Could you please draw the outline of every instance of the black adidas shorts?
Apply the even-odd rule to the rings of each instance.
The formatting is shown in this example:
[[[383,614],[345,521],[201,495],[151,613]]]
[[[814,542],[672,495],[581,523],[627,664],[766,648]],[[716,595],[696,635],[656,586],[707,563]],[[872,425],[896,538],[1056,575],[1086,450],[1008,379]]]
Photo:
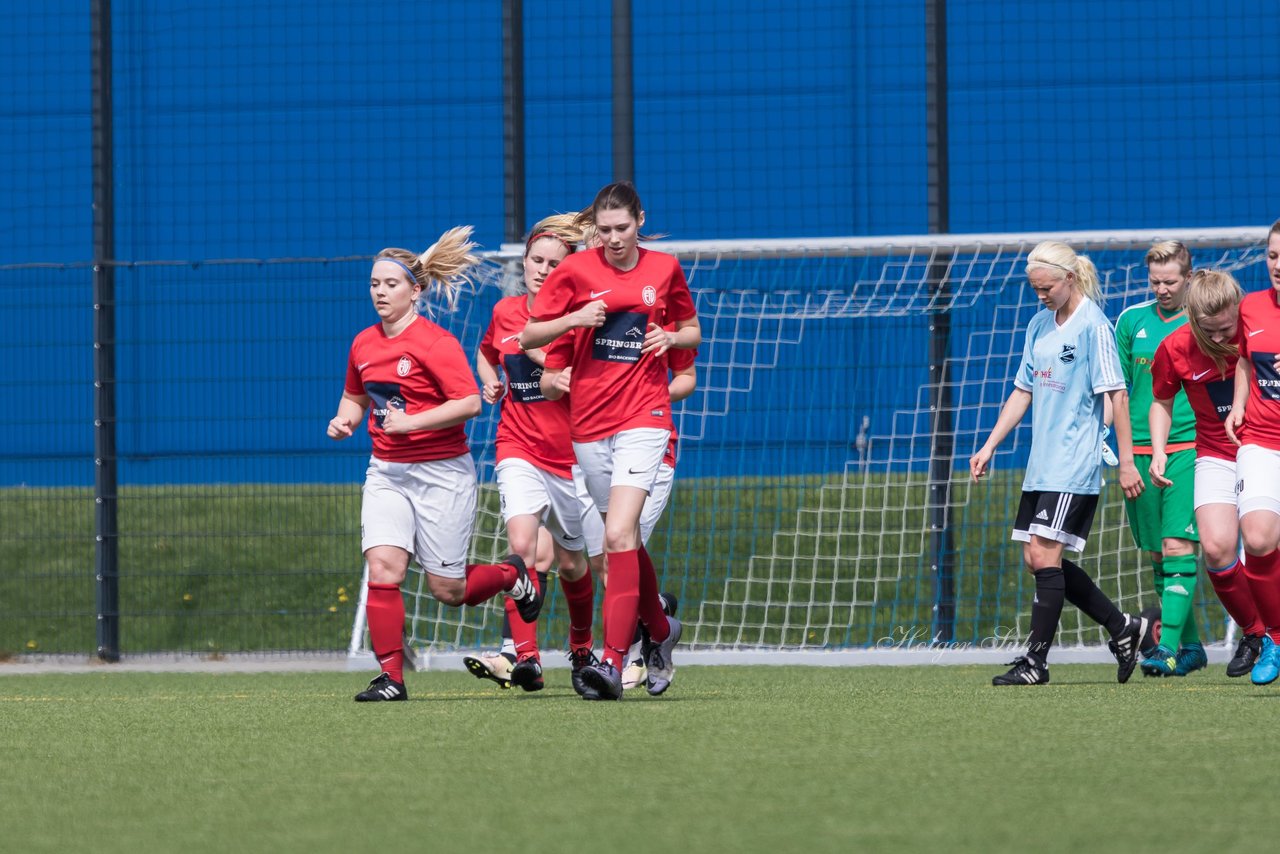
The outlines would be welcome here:
[[[1055,492],[1023,491],[1012,534],[1013,541],[1029,542],[1032,534],[1061,543],[1076,553],[1083,551],[1090,531],[1100,496]]]

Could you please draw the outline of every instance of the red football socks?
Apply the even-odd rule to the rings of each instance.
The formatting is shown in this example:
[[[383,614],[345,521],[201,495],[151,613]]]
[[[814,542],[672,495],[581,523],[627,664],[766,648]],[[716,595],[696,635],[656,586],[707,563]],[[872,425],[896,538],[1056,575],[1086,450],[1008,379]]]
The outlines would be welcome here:
[[[667,639],[670,629],[668,619],[662,608],[662,602],[659,594],[655,568],[644,546],[638,550],[639,572],[639,617],[646,627],[653,642],[659,643]]]
[[[1231,565],[1221,570],[1210,569],[1207,574],[1219,599],[1228,613],[1247,635],[1261,636],[1265,628],[1262,621],[1245,571],[1241,562],[1237,561]]]
[[[603,609],[604,645],[602,659],[621,671],[625,665],[625,658],[632,641],[637,621],[640,567],[637,550],[608,553],[609,575],[604,595]]]
[[[1244,570],[1261,620],[1266,627],[1267,632],[1274,642],[1280,643],[1280,575],[1277,571],[1280,567],[1280,552],[1274,550],[1268,554],[1260,556],[1246,555]]]
[[[404,683],[403,670],[404,657],[402,644],[404,634],[405,608],[399,585],[369,583],[366,605],[366,617],[371,647],[382,669],[396,682]]]
[[[594,603],[594,579],[589,569],[581,578],[575,581],[568,581],[561,573],[560,584],[564,593],[570,622],[569,635],[570,647],[590,646],[593,642],[592,630]]]
[[[466,570],[466,583],[463,604],[470,606],[475,606],[487,601],[499,593],[509,589],[514,585],[518,575],[514,566],[505,563],[489,565],[467,565]]]

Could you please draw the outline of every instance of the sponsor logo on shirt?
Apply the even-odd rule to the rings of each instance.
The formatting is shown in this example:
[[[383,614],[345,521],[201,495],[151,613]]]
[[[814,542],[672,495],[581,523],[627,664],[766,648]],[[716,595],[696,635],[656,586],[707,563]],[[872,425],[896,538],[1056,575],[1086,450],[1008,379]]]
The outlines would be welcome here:
[[[1215,410],[1220,420],[1224,420],[1231,410],[1234,394],[1234,378],[1223,380],[1219,379],[1205,383],[1204,387],[1210,400],[1214,404]]]
[[[1260,353],[1256,352],[1251,354],[1253,362],[1255,381],[1262,397],[1265,400],[1280,401],[1280,374],[1275,367],[1276,353]]]
[[[1053,368],[1051,367],[1043,370],[1033,369],[1032,373],[1037,385],[1047,390],[1059,392],[1065,392],[1066,387],[1064,383],[1053,380]]]
[[[646,313],[634,312],[612,312],[606,314],[604,324],[595,331],[592,355],[597,360],[614,362],[635,363],[640,360],[648,317]]]
[[[365,391],[372,400],[371,413],[376,427],[382,429],[384,419],[389,409],[405,410],[405,399],[401,396],[399,383],[365,383]]]
[[[541,389],[540,379],[544,371],[524,353],[504,355],[503,362],[508,375],[511,398],[517,402],[526,404],[546,401]]]

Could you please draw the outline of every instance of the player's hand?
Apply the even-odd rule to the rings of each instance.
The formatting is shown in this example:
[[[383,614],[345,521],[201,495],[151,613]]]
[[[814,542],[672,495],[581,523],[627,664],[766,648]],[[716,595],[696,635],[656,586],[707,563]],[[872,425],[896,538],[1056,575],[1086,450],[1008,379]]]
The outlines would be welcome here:
[[[1237,432],[1243,424],[1245,415],[1244,410],[1233,407],[1224,420],[1223,424],[1228,437],[1235,445],[1240,446],[1241,442],[1237,436]]]
[[[570,392],[571,373],[573,367],[569,366],[562,370],[559,374],[555,375],[553,382],[553,387],[559,390],[562,394],[566,394]]]
[[[403,410],[388,406],[382,421],[382,429],[389,434],[401,434],[410,432],[411,428],[411,417],[406,414]]]
[[[342,440],[348,438],[353,435],[353,425],[343,417],[335,416],[328,424],[326,433],[329,438],[336,440]]]
[[[1165,472],[1167,464],[1167,454],[1153,454],[1149,470],[1152,483],[1159,488],[1165,488],[1173,485],[1173,482],[1165,476]]]
[[[971,456],[969,463],[972,482],[976,482],[987,474],[992,455],[992,451],[985,446]]]
[[[651,322],[648,327],[641,351],[642,355],[650,353],[655,356],[660,356],[666,353],[673,345],[675,334],[663,329],[660,325]]]
[[[588,303],[570,315],[575,327],[592,328],[600,328],[606,320],[606,303],[602,298]]]
[[[1137,498],[1145,489],[1145,484],[1133,461],[1128,461],[1120,463],[1119,470],[1119,483],[1126,497],[1133,499]]]
[[[506,386],[504,382],[500,380],[484,383],[481,393],[484,401],[489,404],[495,404],[505,395]]]

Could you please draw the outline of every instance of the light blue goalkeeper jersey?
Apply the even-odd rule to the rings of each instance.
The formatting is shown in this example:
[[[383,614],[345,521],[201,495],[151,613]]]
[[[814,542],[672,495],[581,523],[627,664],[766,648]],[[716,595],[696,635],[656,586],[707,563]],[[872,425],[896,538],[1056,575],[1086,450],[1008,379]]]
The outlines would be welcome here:
[[[1041,310],[1028,325],[1022,361],[1014,380],[1016,387],[1032,393],[1032,445],[1023,483],[1023,491],[1047,491],[1098,495],[1101,487],[1101,452],[1104,409],[1103,393],[1126,388],[1112,325],[1094,301],[1083,299],[1066,323],[1058,327],[1053,310]]]

